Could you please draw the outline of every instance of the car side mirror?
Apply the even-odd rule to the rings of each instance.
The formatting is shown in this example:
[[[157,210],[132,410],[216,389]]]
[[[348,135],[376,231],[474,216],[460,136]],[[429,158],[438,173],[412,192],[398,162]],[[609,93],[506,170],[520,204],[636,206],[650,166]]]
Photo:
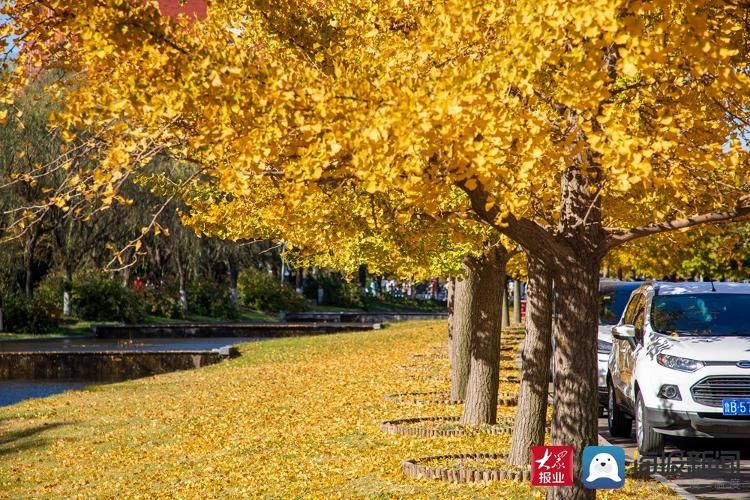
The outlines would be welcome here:
[[[635,346],[636,336],[636,331],[634,325],[626,324],[615,326],[612,330],[612,334],[614,338],[621,340],[626,340],[633,347]]]

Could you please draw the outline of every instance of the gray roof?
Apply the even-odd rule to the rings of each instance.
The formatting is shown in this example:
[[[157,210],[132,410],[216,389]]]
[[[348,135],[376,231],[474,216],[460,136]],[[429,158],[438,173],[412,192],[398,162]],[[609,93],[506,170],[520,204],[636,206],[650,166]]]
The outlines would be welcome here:
[[[674,295],[704,293],[714,293],[711,282],[654,282],[654,286],[658,285],[658,295]],[[750,284],[746,283],[724,282],[720,282],[714,281],[713,287],[717,293],[750,294]]]

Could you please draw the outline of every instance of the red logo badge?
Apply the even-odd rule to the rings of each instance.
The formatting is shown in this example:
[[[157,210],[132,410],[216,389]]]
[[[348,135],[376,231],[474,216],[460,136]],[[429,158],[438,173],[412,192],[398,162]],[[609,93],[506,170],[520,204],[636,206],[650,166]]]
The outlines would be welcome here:
[[[531,446],[531,484],[534,486],[546,486],[550,487],[565,486],[571,486],[573,483],[573,447],[567,446]]]

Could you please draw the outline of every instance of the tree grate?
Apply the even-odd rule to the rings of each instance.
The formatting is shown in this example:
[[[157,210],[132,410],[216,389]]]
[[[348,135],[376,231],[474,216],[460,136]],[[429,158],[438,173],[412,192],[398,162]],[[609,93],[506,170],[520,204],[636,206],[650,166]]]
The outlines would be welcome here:
[[[402,461],[402,467],[406,476],[419,479],[436,479],[448,482],[461,483],[467,483],[509,480],[521,482],[530,481],[530,471],[526,468],[521,468],[510,466],[496,466],[486,469],[480,469],[465,467],[462,464],[464,460],[475,462],[484,460],[489,461],[504,461],[508,458],[506,454],[486,453],[468,453],[464,454],[441,455],[407,460]],[[459,465],[451,467],[430,464],[444,462],[448,460],[454,460],[459,461]]]

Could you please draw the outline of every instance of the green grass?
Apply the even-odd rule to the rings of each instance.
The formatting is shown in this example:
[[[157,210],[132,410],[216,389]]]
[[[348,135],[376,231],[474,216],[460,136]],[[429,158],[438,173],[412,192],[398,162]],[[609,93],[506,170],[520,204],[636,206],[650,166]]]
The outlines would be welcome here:
[[[94,321],[86,321],[73,318],[66,318],[53,332],[37,334],[32,333],[0,332],[0,340],[18,340],[30,338],[57,338],[75,336],[86,336],[93,335],[92,326],[99,324],[118,324],[118,322]],[[148,316],[141,324],[176,324],[200,322],[205,323],[211,323],[231,321],[278,321],[278,315],[258,311],[241,306],[239,318],[232,320],[223,320],[207,316],[189,315],[182,319],[173,319],[155,316]]]
[[[391,298],[369,297],[363,297],[365,310],[375,312],[446,312],[445,306],[432,301],[424,301],[405,297],[401,298]]]
[[[240,307],[240,313],[238,318],[233,320],[226,320],[213,317],[205,316],[194,314],[188,314],[183,318],[175,319],[153,316],[148,316],[142,324],[173,324],[192,323],[196,322],[207,323],[239,321],[278,321],[278,315],[273,313],[267,313],[244,307]]]

